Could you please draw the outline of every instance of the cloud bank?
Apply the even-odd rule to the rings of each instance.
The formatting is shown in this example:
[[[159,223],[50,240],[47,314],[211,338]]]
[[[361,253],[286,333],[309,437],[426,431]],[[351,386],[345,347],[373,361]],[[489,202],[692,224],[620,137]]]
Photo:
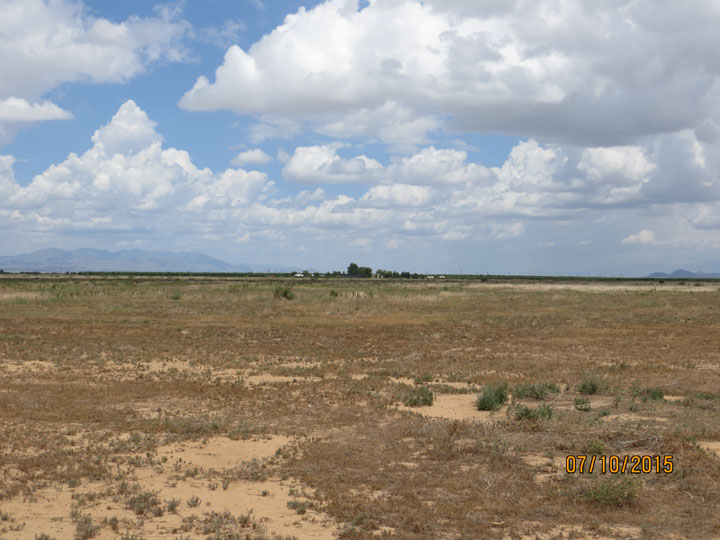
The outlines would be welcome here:
[[[51,243],[73,235],[102,238],[104,247],[169,245],[210,249],[215,255],[225,250],[281,250],[322,253],[333,247],[338,255],[358,249],[381,254],[440,249],[449,246],[498,246],[537,232],[558,230],[556,238],[544,246],[570,240],[572,228],[585,227],[591,236],[613,222],[628,222],[618,229],[614,242],[617,247],[636,245],[651,246],[691,244],[703,250],[717,246],[720,235],[717,161],[708,158],[718,151],[697,140],[691,131],[663,137],[658,145],[579,148],[527,141],[516,144],[501,167],[488,167],[470,161],[465,150],[428,146],[409,156],[399,156],[385,164],[353,152],[354,148],[343,143],[295,148],[282,170],[286,181],[314,186],[293,196],[281,196],[277,183],[264,172],[237,167],[219,171],[196,167],[187,151],[165,146],[154,122],[132,101],[125,102],[109,122],[91,136],[92,146],[80,155],[73,153],[23,185],[14,178],[12,156],[0,156],[0,222],[5,231],[30,242]],[[695,172],[697,198],[687,195],[688,202],[675,202],[675,184],[666,182],[678,169]],[[268,157],[255,149],[241,153],[241,161],[261,163]],[[639,226],[635,216],[642,212],[657,222],[652,228]],[[342,193],[330,195],[317,185],[338,185]],[[360,195],[350,195],[342,186],[362,189]]]
[[[41,0],[5,0],[2,4],[2,16],[0,20],[0,143],[9,141],[20,128],[32,122],[72,118],[72,114],[59,106],[46,100],[39,101],[48,91],[70,82],[109,83],[125,82],[146,70],[149,65],[161,61],[178,61],[185,58],[187,51],[181,41],[188,30],[188,24],[177,17],[177,13],[167,8],[157,10],[157,16],[148,18],[132,17],[120,24],[90,15],[79,2],[68,0],[45,1]]]
[[[312,130],[335,137],[370,136],[389,142],[425,143],[434,130],[511,134],[556,143],[597,147],[632,145],[649,136],[692,130],[701,141],[714,142],[720,135],[720,64],[716,52],[720,47],[720,10],[715,2],[663,3],[661,9],[651,0],[620,0],[609,3],[572,0],[542,0],[529,9],[522,1],[484,2],[468,7],[464,2],[375,0],[361,8],[356,0],[329,0],[309,10],[302,9],[286,17],[285,22],[246,51],[235,45],[229,48],[212,81],[202,75],[179,103],[190,111],[229,109],[242,114],[289,119],[306,123]]]

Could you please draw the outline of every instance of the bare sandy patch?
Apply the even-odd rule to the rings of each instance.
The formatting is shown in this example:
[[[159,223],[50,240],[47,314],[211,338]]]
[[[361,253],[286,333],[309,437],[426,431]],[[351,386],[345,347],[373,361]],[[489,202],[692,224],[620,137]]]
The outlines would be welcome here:
[[[720,441],[698,441],[698,446],[710,452],[715,453],[720,458]]]
[[[483,422],[487,423],[500,421],[506,418],[507,405],[502,407],[496,411],[481,411],[476,409],[476,400],[475,396],[466,394],[454,394],[450,395],[437,395],[432,406],[413,407],[401,406],[397,406],[398,410],[410,411],[418,413],[424,416],[436,418],[444,418],[454,420],[466,420]]]
[[[245,461],[273,456],[277,450],[289,443],[292,439],[282,436],[276,436],[269,439],[261,440],[234,440],[224,437],[215,437],[204,442],[178,443],[158,448],[157,453],[160,459],[166,458],[168,463],[181,463],[185,465],[200,467],[204,469],[219,469],[236,467]]]
[[[308,376],[289,376],[266,374],[259,374],[248,376],[244,379],[247,383],[252,385],[275,384],[302,382],[316,382],[322,380],[318,377]]]
[[[197,540],[208,536],[208,527],[222,523],[231,529],[252,532],[251,538],[258,534],[289,536],[314,540],[329,540],[335,538],[338,524],[314,507],[303,485],[291,479],[266,478],[259,481],[232,480],[219,486],[215,476],[197,473],[187,476],[183,472],[199,468],[206,471],[234,469],[249,461],[272,457],[277,449],[290,442],[290,438],[277,436],[266,440],[236,441],[219,436],[203,442],[167,445],[158,449],[155,465],[136,469],[125,485],[136,485],[130,493],[120,491],[120,481],[86,483],[74,488],[62,485],[35,491],[29,500],[19,496],[3,503],[3,509],[11,518],[1,525],[17,540],[33,540],[42,533],[57,538],[74,538],[76,525],[71,516],[72,509],[92,517],[92,523],[100,528],[95,538],[102,540],[116,539],[121,531],[147,538],[189,537]],[[129,508],[127,500],[133,494],[153,493],[159,502],[160,516],[151,511],[139,516]],[[168,511],[165,504],[172,499],[180,501],[174,512]],[[113,531],[108,523],[111,518],[116,518],[119,532]],[[198,504],[188,504],[195,498]]]
[[[526,522],[516,531],[512,534],[503,536],[503,540],[560,540],[564,539],[583,540],[606,540],[629,539],[639,537],[643,534],[641,527],[625,526],[605,526],[601,530],[595,531],[589,530],[581,526],[567,525],[558,525],[544,532],[536,532],[545,529],[544,523],[536,522]]]
[[[57,368],[53,362],[47,361],[27,361],[20,363],[12,363],[4,362],[0,365],[0,369],[8,372],[12,374],[31,373],[39,373],[49,371],[55,371]]]
[[[391,377],[390,380],[393,383],[398,384],[402,384],[414,386],[416,382],[412,379],[405,377]]]
[[[467,289],[508,289],[532,291],[554,291],[569,290],[583,292],[599,292],[603,293],[622,292],[653,292],[670,291],[693,292],[715,292],[717,287],[707,286],[696,286],[692,283],[683,285],[671,283],[660,284],[652,283],[587,283],[542,283],[538,282],[528,283],[515,283],[503,282],[501,283],[474,283],[467,285]]]
[[[38,292],[0,292],[0,301],[17,300],[17,299],[28,300],[44,298],[42,294]]]
[[[539,454],[520,455],[520,459],[533,469],[535,482],[541,483],[553,480],[563,475],[566,471],[566,466],[565,459],[558,456],[550,457]]]

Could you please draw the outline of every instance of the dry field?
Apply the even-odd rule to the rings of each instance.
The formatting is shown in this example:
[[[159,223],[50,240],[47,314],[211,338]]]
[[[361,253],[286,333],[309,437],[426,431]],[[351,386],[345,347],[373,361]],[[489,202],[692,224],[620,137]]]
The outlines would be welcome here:
[[[454,539],[720,539],[720,292],[717,284],[536,284],[297,280],[287,298],[273,294],[282,281],[243,279],[180,279],[7,276],[0,279],[0,539],[320,539],[341,538]],[[566,474],[565,456],[672,456],[672,474]],[[477,396],[504,384],[509,398],[494,411],[477,410]],[[408,406],[412,398],[431,395],[433,405]]]

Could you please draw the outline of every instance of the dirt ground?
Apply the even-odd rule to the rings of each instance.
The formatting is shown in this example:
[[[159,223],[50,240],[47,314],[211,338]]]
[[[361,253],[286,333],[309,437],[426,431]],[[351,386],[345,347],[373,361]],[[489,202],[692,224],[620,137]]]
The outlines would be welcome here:
[[[69,539],[283,539],[384,538],[411,539],[720,539],[720,289],[717,283],[490,282],[350,280],[40,276],[0,276],[0,540]],[[506,398],[492,410],[478,410],[478,398],[496,388]],[[592,473],[566,470],[585,456],[596,466]],[[629,465],[624,473],[609,470],[622,461]]]

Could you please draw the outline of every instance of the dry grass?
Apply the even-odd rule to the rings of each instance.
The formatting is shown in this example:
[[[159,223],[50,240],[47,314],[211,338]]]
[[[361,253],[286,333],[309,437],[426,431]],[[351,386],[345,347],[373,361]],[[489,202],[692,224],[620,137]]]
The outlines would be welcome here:
[[[292,286],[292,302],[274,292],[289,283],[268,280],[10,277],[0,281],[0,517],[0,538],[69,537],[77,535],[157,537],[158,526],[168,538],[304,536],[314,526],[331,538],[483,538],[562,537],[569,530],[577,538],[720,538],[720,458],[709,450],[720,438],[720,294],[716,286],[655,288],[646,284],[602,285],[383,282],[375,281],[299,281]],[[606,475],[566,475],[564,456],[581,453],[674,455],[674,473],[614,479]],[[504,384],[510,390],[508,403],[495,412],[478,412],[476,401],[483,388]],[[433,405],[406,410],[398,405],[421,386],[436,395]],[[253,446],[237,463],[213,448],[243,448],[242,440]],[[55,521],[30,513],[34,500],[53,508]],[[524,420],[516,411],[539,410],[546,405],[553,415]],[[224,510],[223,498],[252,506]],[[575,398],[587,399],[589,410],[576,410]],[[275,513],[260,516],[263,506]]]

